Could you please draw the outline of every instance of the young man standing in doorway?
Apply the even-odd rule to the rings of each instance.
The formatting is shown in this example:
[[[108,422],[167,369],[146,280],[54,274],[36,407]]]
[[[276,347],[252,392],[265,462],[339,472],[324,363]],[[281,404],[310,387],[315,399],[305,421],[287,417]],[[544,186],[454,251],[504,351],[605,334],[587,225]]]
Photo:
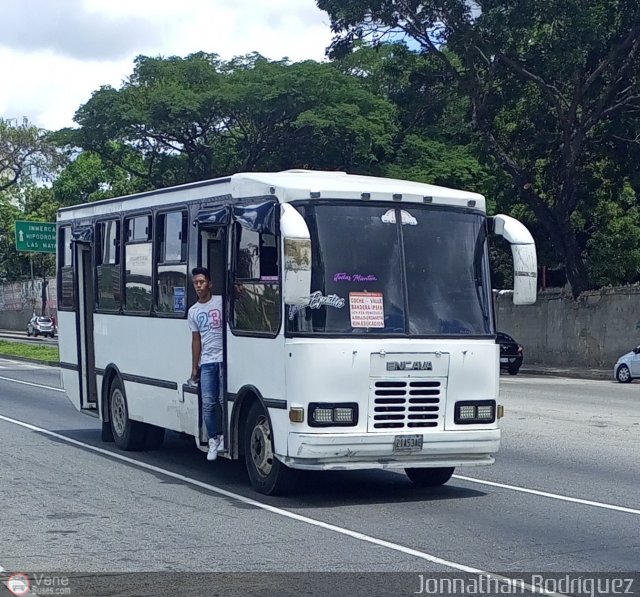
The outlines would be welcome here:
[[[203,419],[209,436],[209,445],[207,460],[212,461],[216,459],[219,451],[223,450],[223,437],[217,426],[222,422],[216,415],[216,410],[221,414],[220,401],[220,374],[223,357],[223,305],[222,296],[213,294],[211,278],[208,270],[202,266],[192,269],[193,285],[199,300],[188,310],[188,321],[192,334],[192,370],[191,379],[195,381],[199,380],[202,402]]]

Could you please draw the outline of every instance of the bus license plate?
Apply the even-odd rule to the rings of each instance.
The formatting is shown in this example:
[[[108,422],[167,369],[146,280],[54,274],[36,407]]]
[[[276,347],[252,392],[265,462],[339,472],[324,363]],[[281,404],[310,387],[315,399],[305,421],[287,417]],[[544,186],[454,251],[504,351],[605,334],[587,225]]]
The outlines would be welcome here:
[[[406,453],[409,452],[417,452],[422,450],[423,442],[423,435],[399,435],[395,437],[393,451]]]

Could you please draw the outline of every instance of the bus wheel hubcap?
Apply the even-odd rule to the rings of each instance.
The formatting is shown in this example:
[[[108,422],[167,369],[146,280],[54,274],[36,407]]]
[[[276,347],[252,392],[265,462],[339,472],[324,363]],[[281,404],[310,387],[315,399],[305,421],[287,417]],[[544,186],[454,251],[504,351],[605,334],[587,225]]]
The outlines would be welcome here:
[[[269,424],[265,417],[260,417],[257,422],[252,432],[250,447],[252,460],[258,472],[263,476],[268,476],[271,471],[273,463],[273,453],[271,445],[271,436]]]
[[[124,433],[126,423],[125,404],[124,397],[120,389],[115,389],[111,397],[111,414],[114,430],[118,436],[122,436]]]

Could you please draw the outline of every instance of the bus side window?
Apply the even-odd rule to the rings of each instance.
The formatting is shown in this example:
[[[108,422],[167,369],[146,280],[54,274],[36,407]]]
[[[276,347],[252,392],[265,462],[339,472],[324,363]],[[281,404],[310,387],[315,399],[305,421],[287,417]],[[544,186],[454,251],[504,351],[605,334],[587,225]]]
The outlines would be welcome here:
[[[72,258],[71,239],[71,228],[67,226],[60,229],[58,249],[58,265],[60,278],[58,282],[58,308],[63,310],[68,309],[73,309],[75,304],[74,297],[74,275]]]
[[[121,304],[121,287],[120,244],[120,220],[110,220],[105,222],[101,222],[96,225],[96,269],[97,291],[96,300],[98,309],[113,311],[119,311]]]
[[[126,239],[125,248],[125,310],[142,314],[150,314],[152,303],[152,233],[150,214],[128,218],[125,222]]]
[[[234,329],[240,331],[276,334],[280,327],[281,313],[277,238],[272,234],[256,232],[236,225],[236,249],[233,306],[232,324]]]
[[[188,220],[186,211],[175,211],[167,213],[162,213],[157,215],[155,232],[156,244],[156,283],[155,306],[157,312],[164,314],[184,315],[186,308],[187,274],[187,246]]]

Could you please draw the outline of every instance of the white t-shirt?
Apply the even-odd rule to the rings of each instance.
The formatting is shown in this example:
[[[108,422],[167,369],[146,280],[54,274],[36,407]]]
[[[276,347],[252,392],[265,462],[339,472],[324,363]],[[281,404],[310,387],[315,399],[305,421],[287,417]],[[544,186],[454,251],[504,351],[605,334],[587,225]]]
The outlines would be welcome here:
[[[192,332],[199,332],[201,337],[201,352],[200,365],[223,361],[223,311],[222,296],[218,295],[213,295],[209,301],[205,303],[197,302],[188,310],[188,320],[189,326]]]

